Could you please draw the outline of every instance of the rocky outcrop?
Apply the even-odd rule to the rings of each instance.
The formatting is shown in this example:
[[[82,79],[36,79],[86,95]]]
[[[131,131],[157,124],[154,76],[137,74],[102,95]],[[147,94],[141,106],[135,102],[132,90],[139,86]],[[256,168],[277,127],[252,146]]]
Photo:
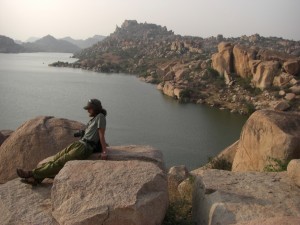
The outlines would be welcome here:
[[[287,173],[291,180],[293,180],[294,183],[299,187],[300,187],[300,159],[294,159],[290,161],[287,168]]]
[[[251,77],[253,76],[251,72],[250,62],[256,59],[257,50],[249,48],[239,45],[235,45],[233,49],[233,58],[234,62],[233,62],[229,62],[233,64],[234,63],[234,71],[240,76],[244,78]]]
[[[105,224],[109,225],[122,224],[133,224],[156,225],[162,223],[168,204],[167,182],[165,174],[158,167],[151,163],[135,161],[120,162],[108,161],[74,161],[68,163],[54,180],[51,196],[52,200],[53,215],[60,224]]]
[[[272,159],[282,160],[280,161],[285,162],[291,159],[300,158],[300,115],[297,113],[289,113],[267,110],[262,110],[254,113],[247,121],[242,130],[236,154],[234,158],[232,170],[235,171],[263,171],[267,165],[272,164]]]
[[[11,135],[0,147],[0,183],[4,183],[16,177],[16,168],[32,169],[35,168],[38,163],[45,158],[55,154],[77,139],[72,136],[74,132],[84,127],[84,125],[78,122],[72,121],[65,119],[60,119],[52,117],[38,117],[26,122],[14,132]]]
[[[298,225],[300,215],[299,196],[299,188],[291,183],[285,172],[279,173],[261,173],[255,172],[249,173],[240,173],[218,170],[198,170],[193,172],[195,176],[193,203],[193,217],[197,225],[212,224],[220,224],[224,225],[231,224],[271,224],[266,222],[262,223],[255,223],[255,221],[273,221],[273,224],[280,224],[279,221],[282,221],[282,218],[292,218],[289,224]],[[275,216],[277,219],[273,220]]]
[[[272,86],[273,82],[275,76],[279,74],[280,70],[279,69],[279,63],[275,61],[266,61],[258,64],[254,74],[253,73],[253,77],[252,81],[255,86],[263,90]]]
[[[233,47],[231,43],[221,42],[218,46],[218,53],[213,54],[212,57],[212,67],[216,70],[217,70],[220,75],[223,76],[224,76],[225,73],[230,74],[233,70],[233,66],[232,62],[233,58]]]
[[[254,86],[263,90],[269,88],[274,85],[275,86],[282,87],[290,82],[294,77],[292,76],[298,75],[300,71],[300,59],[284,53],[263,49],[249,47],[241,45],[234,45],[234,47],[229,43],[225,44],[221,43],[219,48],[219,52],[212,56],[212,67],[216,70],[223,76],[226,74],[227,76],[233,73],[243,78],[251,79]],[[227,48],[224,46],[231,46]],[[280,71],[286,72],[284,74]]]
[[[300,60],[288,60],[290,61],[286,61],[283,65],[284,70],[288,73],[292,75],[299,75],[300,71]]]

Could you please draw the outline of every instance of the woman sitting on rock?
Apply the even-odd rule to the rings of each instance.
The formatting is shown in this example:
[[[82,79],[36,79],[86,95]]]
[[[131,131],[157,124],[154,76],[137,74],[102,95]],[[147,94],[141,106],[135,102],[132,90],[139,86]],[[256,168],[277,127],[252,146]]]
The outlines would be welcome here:
[[[97,99],[90,99],[84,109],[88,111],[89,115],[92,119],[88,123],[86,129],[74,135],[75,136],[79,136],[82,138],[80,140],[73,143],[55,155],[52,160],[31,171],[26,171],[21,169],[17,169],[17,173],[19,177],[24,179],[23,181],[30,184],[35,185],[42,182],[46,178],[54,178],[58,173],[62,169],[66,162],[73,160],[82,160],[86,159],[94,152],[101,152],[101,159],[107,160],[107,151],[105,138],[106,122],[106,118],[107,112],[102,106],[101,102]]]

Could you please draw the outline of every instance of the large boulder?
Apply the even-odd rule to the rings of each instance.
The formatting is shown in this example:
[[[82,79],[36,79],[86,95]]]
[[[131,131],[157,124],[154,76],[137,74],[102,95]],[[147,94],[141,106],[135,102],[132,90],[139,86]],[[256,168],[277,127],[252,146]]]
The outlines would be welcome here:
[[[99,224],[114,225],[118,224],[127,225],[157,225],[162,223],[168,206],[167,180],[166,175],[161,169],[152,163],[147,162],[131,161],[73,161],[67,163],[65,166],[55,178],[52,190],[52,201],[53,215],[58,222],[65,225],[82,224]]]
[[[175,88],[173,83],[168,81],[164,83],[163,89],[163,93],[168,96],[172,97],[176,96],[174,94],[174,90]]]
[[[284,70],[288,73],[292,75],[298,75],[300,72],[300,60],[290,60],[286,62],[283,65]]]
[[[16,168],[22,168],[30,170],[36,167],[37,163],[45,158],[55,154],[77,139],[73,138],[73,133],[77,130],[81,129],[85,126],[78,122],[72,121],[65,119],[60,119],[52,117],[38,117],[26,122],[14,132],[11,135],[0,147],[0,183],[6,182],[16,177]]]
[[[263,110],[253,113],[244,126],[242,130],[237,151],[233,163],[232,171],[263,171],[271,163],[270,159],[282,160],[282,162],[286,162],[291,159],[300,158],[300,113],[292,113],[267,110]]]
[[[233,70],[233,57],[232,53],[233,51],[233,47],[231,43],[223,42],[221,42],[218,46],[218,53],[214,54],[212,57],[212,67],[217,71],[218,71],[221,76],[224,76],[225,73],[230,74]]]
[[[193,217],[197,225],[216,224],[228,225],[231,224],[242,224],[256,220],[264,221],[275,217],[279,218],[286,217],[291,217],[295,218],[300,217],[300,199],[298,187],[291,183],[285,172],[279,173],[265,173],[253,172],[241,173],[218,170],[198,170],[193,173],[195,176],[193,203]],[[292,224],[297,224],[294,219]],[[251,223],[254,224],[265,224],[263,223]]]
[[[52,183],[43,183],[42,186],[37,187],[33,188],[29,185],[20,182],[19,179],[15,179],[4,184],[0,185],[0,225],[28,225],[32,224],[45,225],[59,225],[56,221],[52,216],[51,211],[51,191]]]
[[[300,187],[300,159],[293,159],[295,160],[291,160],[288,165],[287,169],[287,173],[289,177],[293,180],[296,185]]]
[[[258,88],[262,89],[263,90],[272,86],[274,78],[280,71],[279,69],[280,67],[279,63],[276,61],[266,61],[258,64],[257,68],[252,80],[253,84]]]
[[[255,49],[239,45],[235,45],[233,49],[234,65],[235,72],[240,76],[244,78],[252,77],[253,75],[251,71],[251,61],[256,59],[257,50]]]
[[[275,217],[263,219],[257,219],[245,222],[238,223],[233,225],[299,225],[300,223],[300,217],[286,216],[282,216],[284,217]]]
[[[298,58],[294,56],[286,53],[273,50],[267,49],[260,49],[257,54],[257,58],[260,60],[265,61],[277,61],[281,63],[282,64],[287,61],[296,59]]]

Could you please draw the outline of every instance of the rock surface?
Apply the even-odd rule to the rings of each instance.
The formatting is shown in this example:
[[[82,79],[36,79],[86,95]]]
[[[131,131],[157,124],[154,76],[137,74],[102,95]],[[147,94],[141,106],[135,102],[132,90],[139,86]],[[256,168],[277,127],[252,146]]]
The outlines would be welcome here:
[[[293,180],[294,183],[299,187],[300,187],[300,159],[294,159],[293,161],[292,159],[288,165],[287,169],[287,173],[291,180]]]
[[[0,145],[1,147],[2,143],[14,132],[11,130],[1,130],[0,133]]]
[[[279,72],[279,63],[275,61],[276,62],[269,61],[265,61],[267,62],[263,62],[259,63],[253,76],[252,82],[253,82],[255,86],[263,90],[270,87],[273,83],[274,78]]]
[[[4,184],[0,185],[0,225],[5,225],[59,225],[56,221],[52,216],[51,211],[51,191],[52,183],[43,183],[42,186],[35,187],[33,188],[29,185],[21,183],[19,179],[15,179]]]
[[[254,113],[247,121],[242,130],[237,152],[234,159],[232,170],[235,171],[263,171],[267,165],[270,165],[270,158],[281,160],[283,163],[290,159],[300,158],[300,115],[297,113],[289,113],[267,110],[262,110]]]
[[[299,225],[300,223],[300,217],[284,216],[286,217],[276,217],[264,219],[252,220],[253,221],[244,222],[236,224],[234,225]]]
[[[193,216],[198,225],[211,224],[220,224],[224,225],[231,224],[261,224],[259,223],[250,223],[254,220],[265,221],[272,221],[272,217],[290,217],[297,218],[292,221],[299,221],[300,213],[300,203],[299,188],[291,183],[285,172],[279,173],[266,173],[252,172],[242,173],[217,170],[199,170],[192,173],[196,175],[194,190],[193,207]]]
[[[52,201],[53,215],[60,224],[98,224],[115,225],[119,224],[126,225],[157,225],[162,223],[168,204],[167,181],[165,173],[155,165],[147,162],[131,161],[118,162],[108,161],[73,161],[67,163],[60,173],[55,178],[52,190]]]
[[[214,54],[212,57],[212,65],[214,69],[218,71],[221,76],[224,76],[225,73],[230,74],[233,69],[232,66],[232,61],[233,53],[232,55],[233,49],[233,45],[232,47],[231,43],[221,42],[218,46],[218,53]]]
[[[71,143],[76,140],[73,136],[74,132],[84,127],[84,125],[78,122],[50,117],[37,117],[37,118],[30,120],[25,123],[14,132],[11,135],[0,147],[0,183],[4,183],[16,177],[16,168],[32,169],[35,168],[38,163],[45,158],[53,155],[64,148]]]

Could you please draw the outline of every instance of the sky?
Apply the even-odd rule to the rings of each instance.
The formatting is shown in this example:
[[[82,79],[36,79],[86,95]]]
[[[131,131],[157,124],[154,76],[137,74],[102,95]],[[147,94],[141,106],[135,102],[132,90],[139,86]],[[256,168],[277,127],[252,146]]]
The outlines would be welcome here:
[[[226,37],[234,37],[258,33],[263,36],[276,36],[296,40],[300,40],[300,31],[299,27],[300,17],[300,0],[0,0],[0,34],[19,40],[25,41],[30,37],[42,37],[49,34],[59,38],[70,36],[76,39],[84,39],[92,36],[96,34],[103,35],[108,35],[114,31],[117,25],[120,26],[125,19],[134,19],[140,22],[145,22],[158,24],[164,26],[172,30],[177,34],[206,37],[222,34]]]

